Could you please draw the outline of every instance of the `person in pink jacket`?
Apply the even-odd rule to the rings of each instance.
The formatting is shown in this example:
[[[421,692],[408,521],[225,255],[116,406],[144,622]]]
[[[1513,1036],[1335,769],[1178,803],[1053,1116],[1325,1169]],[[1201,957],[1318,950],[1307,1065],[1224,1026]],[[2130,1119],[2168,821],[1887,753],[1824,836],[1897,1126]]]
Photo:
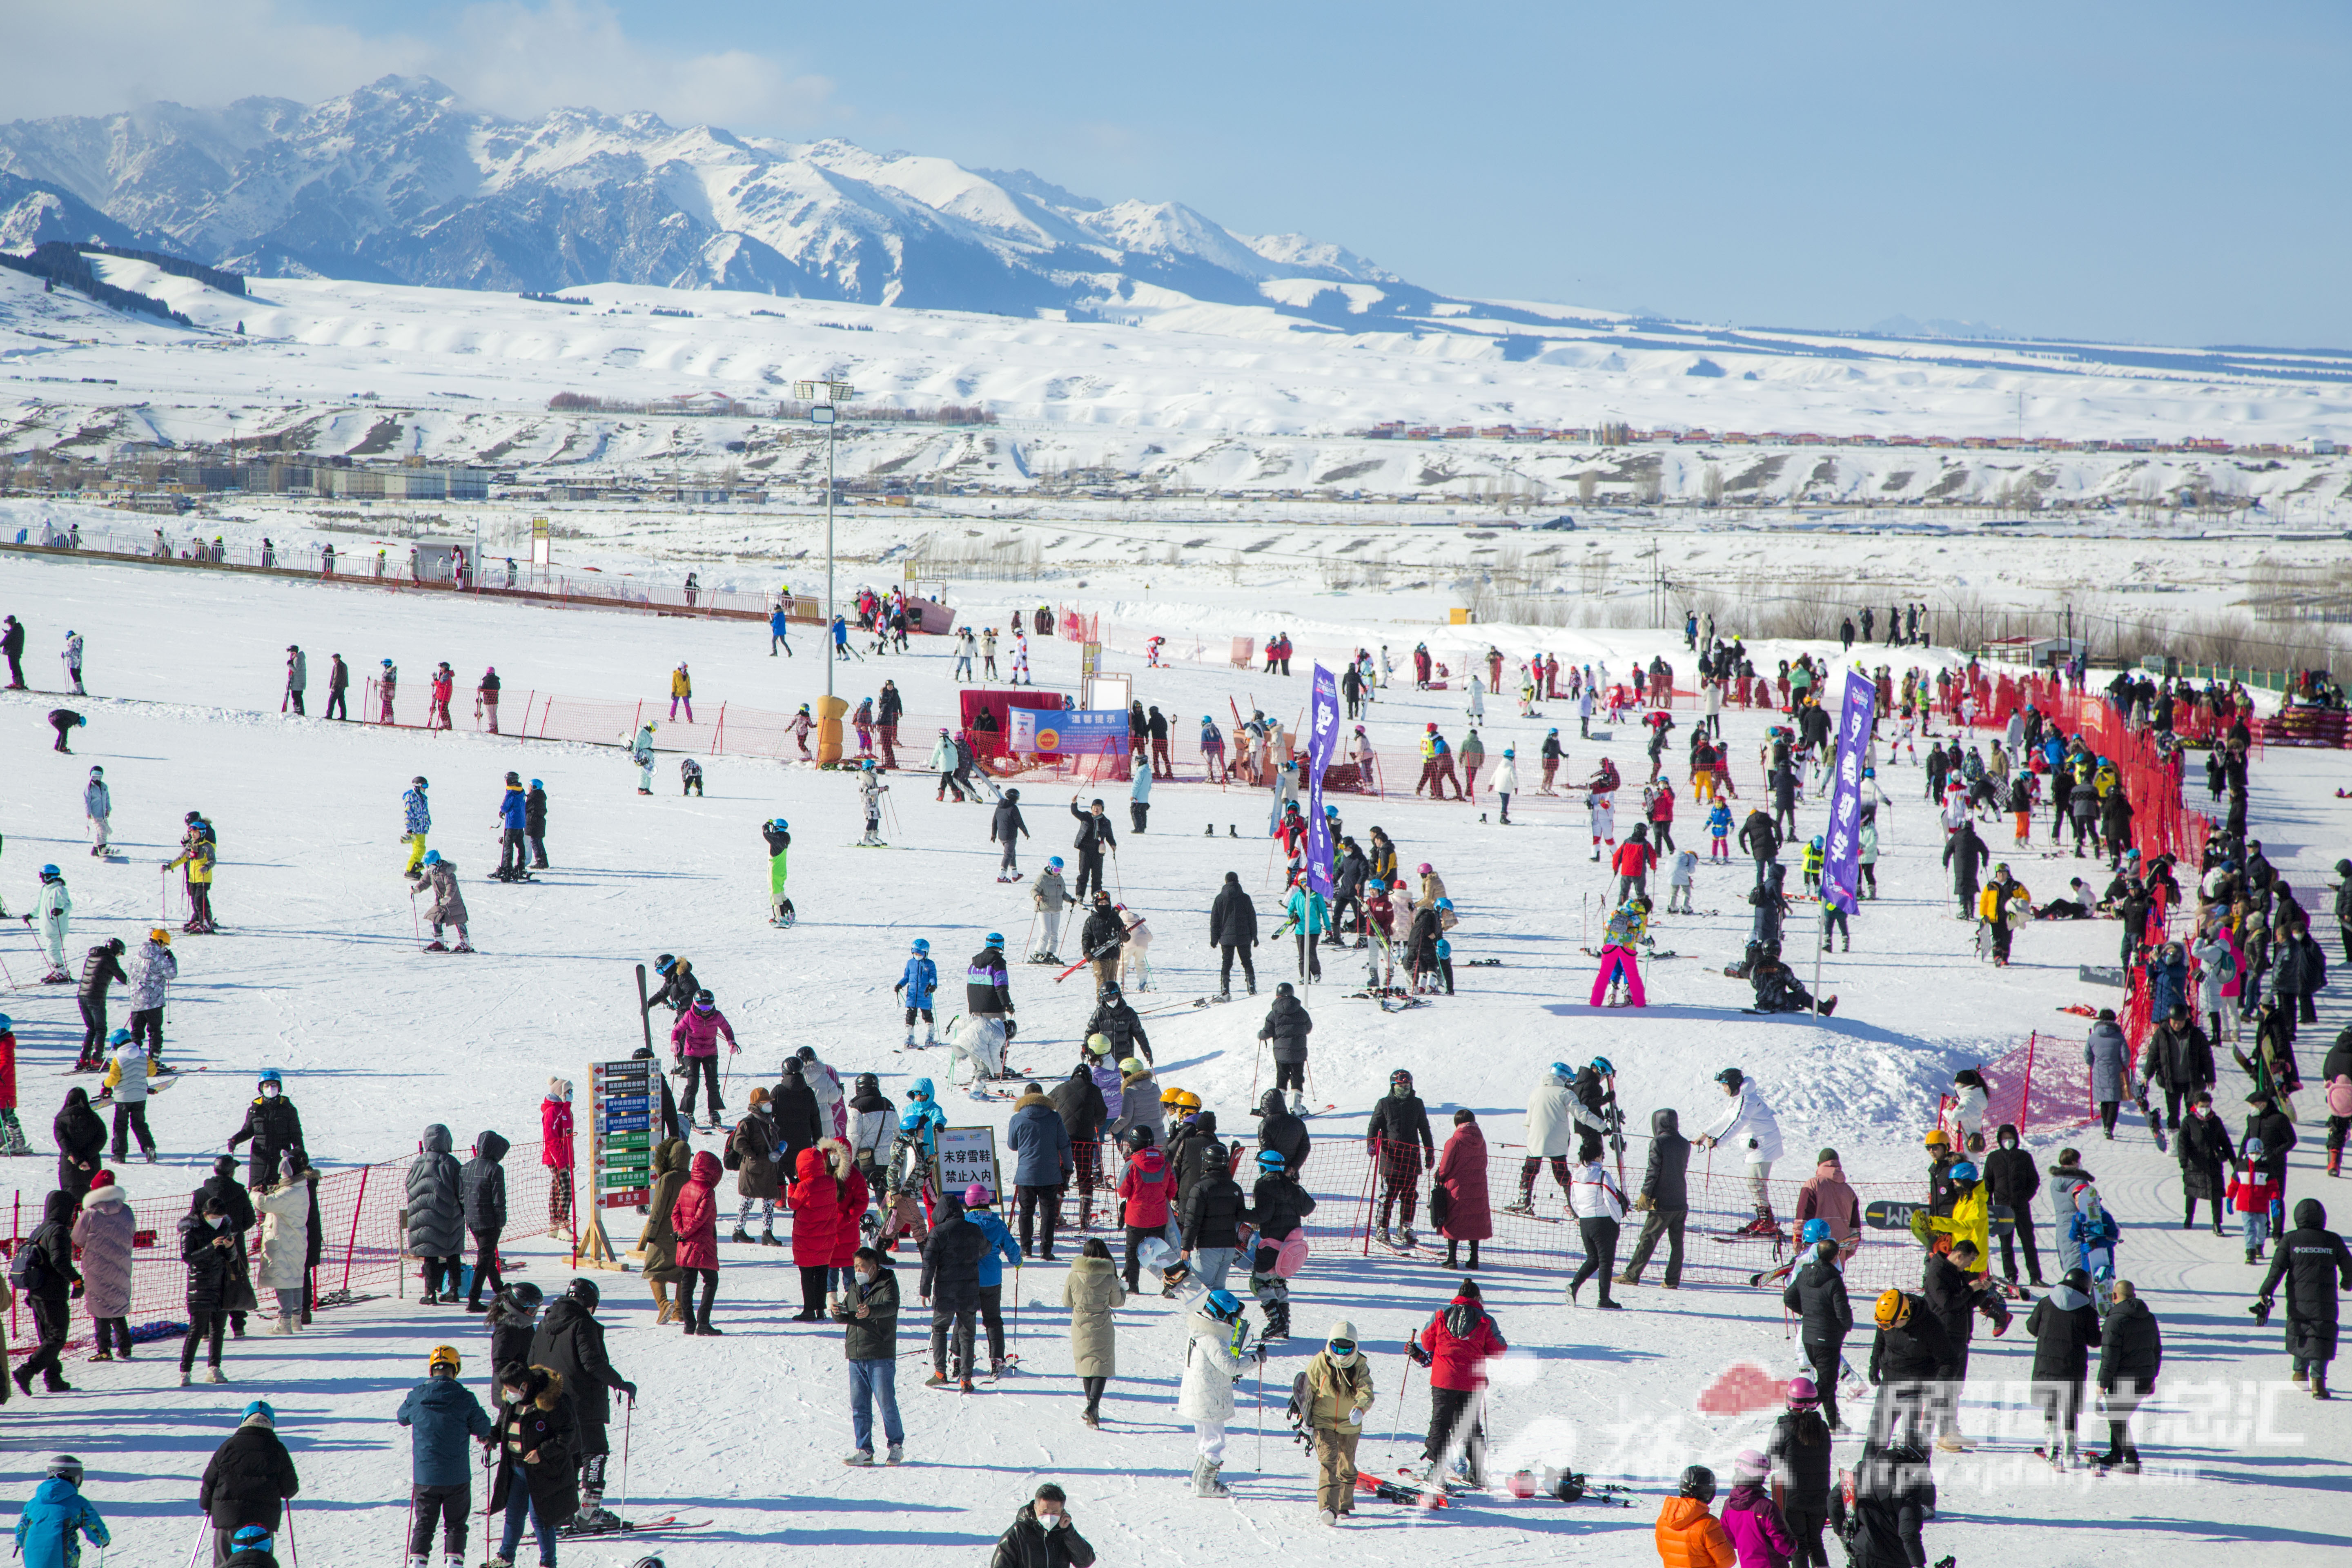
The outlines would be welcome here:
[[[574,1124],[572,1103],[573,1089],[570,1079],[553,1076],[541,1106],[542,1124],[541,1160],[549,1173],[549,1222],[551,1232],[567,1237],[572,1233]]]
[[[681,1112],[687,1123],[693,1123],[698,1089],[707,1083],[710,1126],[719,1129],[722,1113],[717,1051],[719,1037],[724,1034],[730,1055],[739,1050],[730,1022],[717,1007],[711,992],[698,990],[691,1005],[678,1015],[671,1037],[677,1065],[685,1069],[686,1086]]]
[[[1752,1449],[1740,1452],[1733,1463],[1733,1485],[1721,1508],[1721,1524],[1737,1550],[1739,1568],[1783,1568],[1794,1557],[1794,1541],[1766,1485],[1769,1468],[1764,1455]]]

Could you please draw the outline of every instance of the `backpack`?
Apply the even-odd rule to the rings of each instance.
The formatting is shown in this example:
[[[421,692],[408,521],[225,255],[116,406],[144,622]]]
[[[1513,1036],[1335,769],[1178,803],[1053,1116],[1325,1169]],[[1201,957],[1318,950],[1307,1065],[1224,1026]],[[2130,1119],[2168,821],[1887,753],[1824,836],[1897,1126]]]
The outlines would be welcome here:
[[[19,1244],[10,1260],[8,1272],[9,1283],[18,1292],[41,1293],[49,1287],[53,1269],[43,1248],[38,1245],[38,1232]]]
[[[2340,1074],[2327,1082],[2326,1089],[2326,1100],[2332,1116],[2352,1116],[2352,1078]]]

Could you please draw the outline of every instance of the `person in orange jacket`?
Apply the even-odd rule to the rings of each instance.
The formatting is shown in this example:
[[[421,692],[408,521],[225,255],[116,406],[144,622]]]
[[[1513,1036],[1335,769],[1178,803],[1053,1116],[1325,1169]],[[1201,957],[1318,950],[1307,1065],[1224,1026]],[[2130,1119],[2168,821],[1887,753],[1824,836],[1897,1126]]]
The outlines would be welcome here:
[[[1694,1465],[1684,1470],[1677,1495],[1664,1501],[1654,1532],[1663,1568],[1738,1568],[1738,1552],[1719,1521],[1707,1509],[1717,1489],[1714,1473],[1706,1467]]]

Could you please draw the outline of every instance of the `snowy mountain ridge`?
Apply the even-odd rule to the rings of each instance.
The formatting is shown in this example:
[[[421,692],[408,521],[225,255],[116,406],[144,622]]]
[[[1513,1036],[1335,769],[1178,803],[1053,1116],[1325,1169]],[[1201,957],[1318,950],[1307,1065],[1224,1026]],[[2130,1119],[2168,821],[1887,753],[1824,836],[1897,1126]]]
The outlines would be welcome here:
[[[252,97],[215,110],[163,103],[117,115],[14,121],[0,130],[0,239],[87,238],[74,227],[101,216],[141,243],[262,277],[312,277],[508,290],[551,290],[599,282],[625,282],[1027,315],[1047,309],[1087,313],[1153,287],[1211,302],[1264,304],[1261,285],[1292,280],[1369,286],[1389,310],[1424,306],[1432,297],[1341,247],[1298,235],[1238,235],[1180,203],[1098,202],[1027,174],[970,170],[943,158],[870,151],[837,138],[802,143],[744,136],[708,124],[675,128],[653,114],[564,108],[527,121],[467,110],[438,81],[390,76],[317,105]]]

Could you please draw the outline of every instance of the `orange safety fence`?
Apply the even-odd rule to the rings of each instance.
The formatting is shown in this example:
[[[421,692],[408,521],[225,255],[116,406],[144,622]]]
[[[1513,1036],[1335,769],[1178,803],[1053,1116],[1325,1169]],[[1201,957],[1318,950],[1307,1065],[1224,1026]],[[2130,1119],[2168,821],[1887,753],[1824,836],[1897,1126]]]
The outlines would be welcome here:
[[[317,1185],[318,1260],[310,1274],[315,1304],[329,1308],[395,1289],[403,1271],[421,1266],[407,1256],[400,1215],[406,1204],[406,1172],[415,1157],[412,1154],[368,1165],[323,1172]],[[188,1197],[134,1199],[135,1234],[129,1319],[134,1329],[148,1321],[185,1321],[185,1268],[179,1256],[178,1224],[191,1209]],[[557,1230],[549,1208],[552,1173],[540,1162],[541,1144],[513,1144],[505,1156],[508,1225],[501,1233],[502,1244],[545,1236]],[[20,1189],[12,1205],[6,1251],[10,1256],[41,1223],[40,1202]],[[10,1315],[8,1341],[13,1354],[28,1353],[33,1348],[27,1306],[20,1295]],[[275,1316],[275,1296],[257,1283],[257,1315]],[[69,1345],[89,1336],[85,1304],[75,1301],[76,1335]],[[258,1222],[247,1239],[257,1282],[260,1245]],[[463,1257],[469,1266],[475,1250],[468,1238]]]

